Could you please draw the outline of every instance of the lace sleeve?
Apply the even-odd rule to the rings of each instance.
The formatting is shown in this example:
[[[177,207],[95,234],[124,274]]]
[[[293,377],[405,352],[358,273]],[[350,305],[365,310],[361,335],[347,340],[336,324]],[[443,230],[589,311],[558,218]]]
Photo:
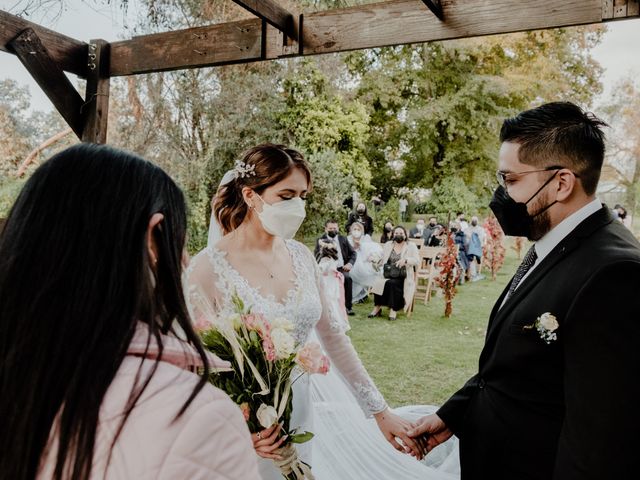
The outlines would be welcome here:
[[[308,262],[315,273],[317,286],[319,291],[322,304],[322,313],[316,329],[324,349],[331,359],[332,366],[336,368],[343,377],[367,417],[385,410],[387,405],[383,397],[366,371],[353,346],[350,339],[344,332],[340,319],[331,319],[331,309],[320,279],[320,273],[316,263],[308,251]]]
[[[222,302],[221,293],[216,281],[217,277],[210,258],[210,253],[205,249],[193,257],[186,271],[185,294],[185,298],[190,315],[196,329],[205,329],[211,325],[212,320],[211,316],[219,313]]]

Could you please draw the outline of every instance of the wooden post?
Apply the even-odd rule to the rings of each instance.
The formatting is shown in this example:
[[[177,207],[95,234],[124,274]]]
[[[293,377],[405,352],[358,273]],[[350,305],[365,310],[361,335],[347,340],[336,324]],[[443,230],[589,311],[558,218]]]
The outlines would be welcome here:
[[[78,137],[82,137],[83,127],[83,121],[81,112],[84,101],[55,61],[49,55],[34,29],[28,28],[8,43],[25,67],[40,86],[62,116]]]
[[[110,83],[109,72],[109,44],[102,39],[90,40],[87,61],[88,71],[86,89],[85,102],[82,108],[82,116],[85,123],[81,139],[85,142],[106,144],[107,138]]]

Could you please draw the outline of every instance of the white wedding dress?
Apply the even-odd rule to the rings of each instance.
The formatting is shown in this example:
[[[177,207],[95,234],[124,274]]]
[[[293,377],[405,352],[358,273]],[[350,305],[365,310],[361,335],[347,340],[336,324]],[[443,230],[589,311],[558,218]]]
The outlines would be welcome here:
[[[291,427],[298,427],[316,434],[311,441],[297,446],[299,457],[310,465],[316,480],[454,480],[459,478],[459,466],[457,442],[453,439],[431,452],[425,463],[417,462],[414,458],[396,451],[384,438],[371,415],[386,408],[385,401],[364,368],[344,330],[344,321],[331,318],[330,301],[322,290],[317,264],[308,248],[302,244],[288,239],[286,244],[290,254],[295,274],[295,283],[281,303],[272,296],[262,294],[259,287],[250,285],[226,260],[226,254],[211,245],[194,257],[187,271],[190,285],[199,285],[219,314],[234,314],[231,298],[235,292],[253,310],[263,313],[267,318],[286,317],[294,323],[294,336],[299,345],[317,339],[332,361],[329,375],[304,376],[294,384],[293,407]],[[271,461],[259,458],[260,473],[263,480],[281,480],[282,476]],[[434,411],[434,407],[403,407],[394,411],[411,421]]]

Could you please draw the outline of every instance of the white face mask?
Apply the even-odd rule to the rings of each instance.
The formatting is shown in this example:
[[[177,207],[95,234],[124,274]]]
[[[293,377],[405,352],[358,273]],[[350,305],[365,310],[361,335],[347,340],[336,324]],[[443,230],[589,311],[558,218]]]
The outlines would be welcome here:
[[[258,195],[263,203],[263,207],[262,212],[256,212],[265,230],[272,235],[281,237],[287,239],[293,238],[306,216],[305,207],[305,201],[299,197],[295,197],[291,199],[278,202],[271,205],[267,203]]]
[[[352,237],[358,239],[362,237],[362,232],[358,230],[356,230],[352,232]]]

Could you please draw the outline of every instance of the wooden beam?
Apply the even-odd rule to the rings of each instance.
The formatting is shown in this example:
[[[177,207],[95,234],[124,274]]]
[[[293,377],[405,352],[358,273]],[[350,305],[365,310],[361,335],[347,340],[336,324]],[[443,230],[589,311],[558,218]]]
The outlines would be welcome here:
[[[214,66],[262,60],[262,22],[259,18],[241,21],[135,37],[130,40],[111,43],[110,50],[110,76],[118,76],[190,68]]]
[[[602,12],[603,20],[614,20],[634,17],[640,15],[640,0],[603,0],[603,7]]]
[[[304,54],[313,54],[452,39],[594,23],[602,22],[602,0],[556,0],[543,3],[529,0],[441,0],[442,7],[446,22],[441,22],[425,11],[422,0],[394,0],[379,3],[367,4],[343,9],[323,11],[304,15],[303,46]]]
[[[88,62],[89,73],[87,79],[85,102],[83,109],[84,128],[82,138],[84,142],[105,144],[107,140],[108,117],[110,85],[109,76],[109,45],[105,40],[90,40],[88,51]]]
[[[427,7],[431,10],[436,17],[441,20],[444,21],[444,16],[441,3],[441,0],[423,0],[423,1]]]
[[[87,52],[87,44],[45,28],[16,16],[0,10],[0,51],[14,53],[9,45],[12,40],[25,30],[29,28],[36,32],[51,58],[61,69],[84,78],[86,75],[87,66],[85,60]]]
[[[56,62],[51,58],[34,30],[27,28],[8,44],[29,72],[45,93],[62,116],[78,137],[82,137],[83,125],[81,112],[84,101]]]
[[[232,0],[237,4],[241,6],[253,14],[264,20],[282,32],[288,37],[294,40],[298,40],[298,34],[294,24],[294,15],[272,0]]]

